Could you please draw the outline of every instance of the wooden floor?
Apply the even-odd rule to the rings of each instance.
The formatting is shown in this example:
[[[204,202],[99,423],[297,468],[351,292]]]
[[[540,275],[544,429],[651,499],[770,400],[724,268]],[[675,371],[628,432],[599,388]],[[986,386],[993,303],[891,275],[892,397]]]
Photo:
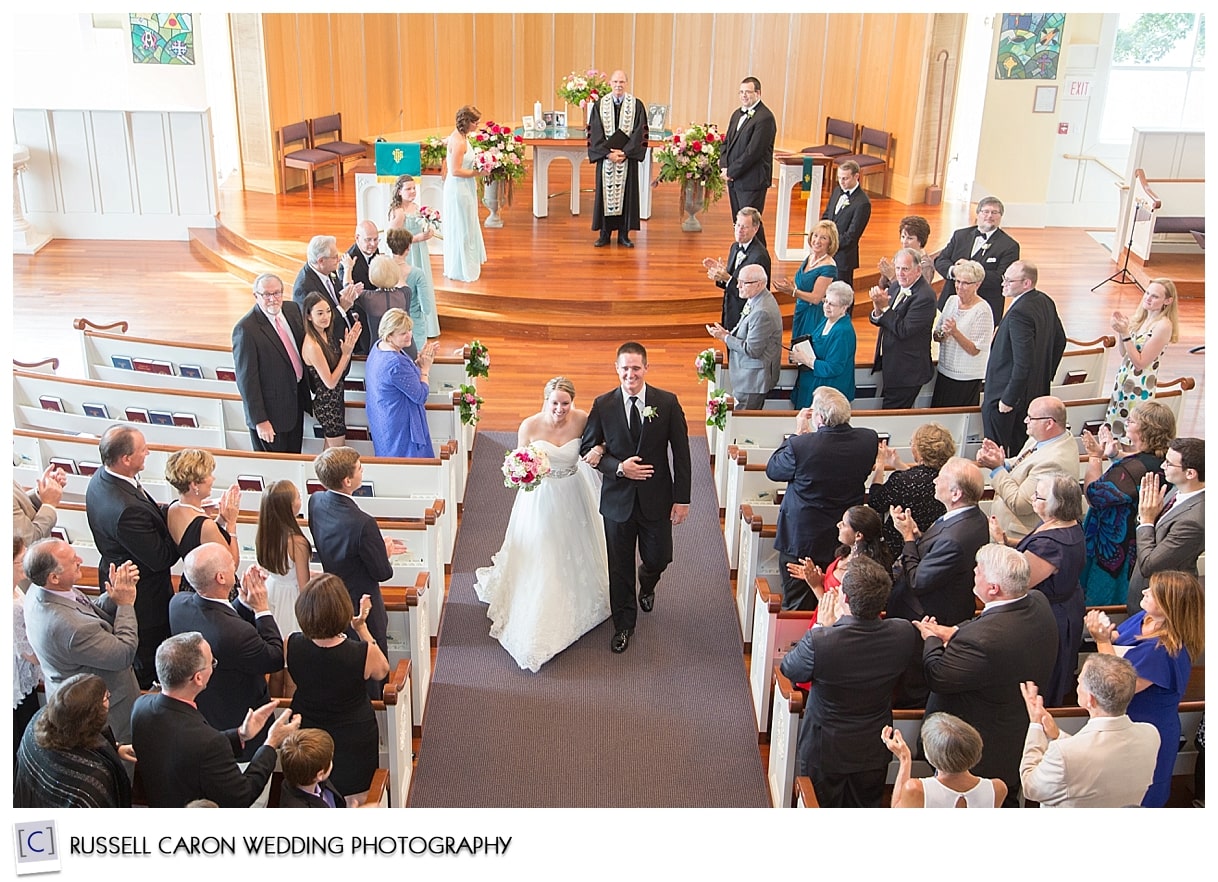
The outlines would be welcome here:
[[[533,218],[527,178],[498,230],[483,230],[489,259],[477,284],[452,283],[442,277],[440,257],[432,258],[445,352],[477,337],[490,347],[492,367],[484,388],[483,427],[513,430],[523,417],[538,410],[543,383],[555,374],[569,375],[579,391],[577,405],[589,406],[593,395],[615,385],[612,362],[618,341],[637,339],[649,348],[651,382],[679,394],[695,433],[702,432],[704,389],[694,377],[693,356],[712,342],[701,326],[718,318],[722,292],[707,280],[699,261],[709,255],[725,256],[732,239],[730,212],[726,198],[702,215],[702,233],[682,233],[675,186],[655,188],[652,217],[634,237],[638,248],[592,248],[591,192],[581,192],[581,216],[570,216],[565,193],[551,195],[549,218]],[[228,342],[233,324],[252,304],[248,280],[263,270],[278,271],[289,286],[303,261],[308,237],[320,233],[336,235],[343,249],[354,240],[354,182],[349,174],[340,193],[321,186],[311,203],[304,189],[282,196],[223,190],[218,230],[199,230],[194,242],[56,240],[35,256],[14,256],[14,358],[25,360],[60,355],[62,373],[79,374],[81,366],[72,319],[81,316],[104,322],[128,319],[133,334],[212,343]],[[1089,289],[1118,270],[1105,247],[1081,229],[1009,229],[1027,258],[1039,264],[1041,288],[1055,298],[1070,337],[1089,340],[1108,332],[1111,310],[1133,311],[1141,294],[1134,285],[1107,284],[1094,293]],[[874,197],[872,219],[861,245],[864,271],[895,250],[900,217],[918,212],[931,220],[933,249],[972,219],[968,205],[910,206]],[[1204,387],[1204,356],[1187,352],[1204,341],[1204,298],[1181,300],[1182,337],[1165,355],[1161,377],[1192,376]],[[1204,401],[1198,393],[1197,408],[1182,419],[1181,434],[1203,434]],[[874,347],[874,330],[864,317],[855,319],[861,361]],[[798,263],[774,262],[775,275],[792,276]],[[773,231],[775,194],[771,192],[764,225]],[[582,185],[591,188],[591,169],[584,168]],[[788,324],[793,304],[784,303]]]

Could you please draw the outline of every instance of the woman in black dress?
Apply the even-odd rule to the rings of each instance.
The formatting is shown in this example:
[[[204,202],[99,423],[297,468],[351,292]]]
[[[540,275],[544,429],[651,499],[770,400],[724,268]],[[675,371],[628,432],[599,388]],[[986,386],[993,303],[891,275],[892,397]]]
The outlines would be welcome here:
[[[202,544],[217,543],[228,548],[235,564],[240,564],[240,551],[236,534],[236,525],[240,507],[240,487],[236,484],[231,485],[218,501],[211,498],[216,464],[214,457],[207,450],[187,448],[171,454],[167,459],[164,473],[166,480],[180,496],[168,506],[166,514],[167,526],[182,558]],[[184,573],[179,580],[179,591],[194,591]]]
[[[935,498],[933,482],[943,464],[956,453],[954,438],[942,424],[931,422],[918,427],[911,438],[911,447],[915,462],[911,465],[901,462],[895,449],[882,442],[877,457],[868,496],[868,504],[884,519],[883,538],[888,548],[896,554],[904,547],[904,538],[893,524],[889,515],[890,507],[894,505],[909,509],[920,531],[926,531],[934,521],[945,513],[945,506]],[[895,469],[884,481],[887,468]]]
[[[289,636],[286,648],[288,670],[296,686],[291,709],[301,715],[301,728],[320,728],[329,733],[336,745],[331,781],[344,796],[363,796],[378,765],[378,728],[366,687],[366,680],[380,681],[389,675],[389,663],[368,630],[366,619],[372,604],[367,594],[361,598],[359,616],[355,616],[349,595],[341,579],[329,573],[311,577],[296,601],[295,612],[301,631]],[[345,635],[349,627],[360,637],[354,641]]]
[[[313,413],[323,429],[325,447],[346,446],[345,405],[343,381],[362,328],[358,320],[349,328],[337,353],[330,341],[330,326],[333,319],[329,300],[325,295],[315,292],[306,297],[304,306],[306,334],[302,349],[302,359],[305,364],[313,397]]]

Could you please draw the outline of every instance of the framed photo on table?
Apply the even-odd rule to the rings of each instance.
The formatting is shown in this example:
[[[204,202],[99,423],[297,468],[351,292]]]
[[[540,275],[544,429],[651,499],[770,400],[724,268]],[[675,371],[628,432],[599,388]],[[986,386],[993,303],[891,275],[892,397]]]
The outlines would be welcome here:
[[[648,125],[650,129],[661,130],[665,130],[669,106],[661,104],[649,104],[647,107],[648,119]]]
[[[555,111],[555,128],[567,128],[567,115],[566,111]]]
[[[550,128],[554,127],[555,111],[552,110],[543,112],[544,128]]]
[[[522,119],[523,128],[527,131],[535,131],[535,118],[531,115],[525,115]]]

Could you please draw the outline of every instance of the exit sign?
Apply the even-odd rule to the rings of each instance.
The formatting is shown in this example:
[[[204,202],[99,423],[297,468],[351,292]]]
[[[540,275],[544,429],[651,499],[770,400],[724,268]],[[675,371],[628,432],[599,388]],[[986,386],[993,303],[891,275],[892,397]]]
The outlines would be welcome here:
[[[1090,97],[1092,92],[1093,82],[1091,79],[1079,78],[1067,78],[1064,85],[1064,97],[1073,99],[1086,98]]]

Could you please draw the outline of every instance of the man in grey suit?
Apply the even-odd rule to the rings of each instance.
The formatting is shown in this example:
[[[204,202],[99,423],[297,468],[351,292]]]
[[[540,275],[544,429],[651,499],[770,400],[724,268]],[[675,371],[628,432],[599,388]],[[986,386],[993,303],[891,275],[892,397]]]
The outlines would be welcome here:
[[[778,381],[780,367],[782,320],[776,300],[768,289],[765,271],[760,265],[751,264],[742,268],[737,281],[740,299],[746,300],[739,323],[730,332],[717,322],[707,326],[708,334],[725,344],[729,352],[729,375],[733,396],[748,410],[762,409],[767,394]]]
[[[872,373],[881,372],[883,379],[883,409],[914,408],[919,391],[933,376],[934,368],[930,356],[931,337],[935,315],[935,293],[921,273],[918,254],[914,249],[902,248],[894,255],[895,279],[887,290],[875,285],[869,293],[873,304],[869,319],[878,329]]]
[[[67,542],[57,539],[45,539],[34,544],[25,554],[23,569],[31,584],[25,603],[25,619],[28,638],[42,666],[48,699],[63,681],[77,674],[88,673],[102,677],[111,693],[107,720],[118,742],[131,742],[131,710],[141,691],[132,667],[139,641],[136,615],[134,609],[139,572],[134,564],[110,565],[105,597],[96,605],[73,587],[81,579],[81,559]]]
[[[1142,480],[1139,496],[1138,523],[1136,530],[1136,557],[1130,576],[1127,607],[1131,614],[1139,610],[1142,593],[1148,586],[1150,575],[1163,570],[1180,570],[1197,575],[1197,559],[1204,550],[1204,440],[1197,438],[1177,438],[1171,442],[1163,463],[1165,481],[1175,486],[1170,494],[1154,472],[1147,473]]]
[[[30,491],[25,491],[17,481],[13,481],[13,523],[14,535],[22,538],[27,547],[49,536],[57,521],[56,505],[61,501],[67,478],[63,470],[49,465]]]
[[[1038,279],[1037,267],[1028,261],[1014,261],[1003,274],[1003,294],[1009,301],[1008,307],[996,329],[986,370],[982,415],[985,435],[1012,455],[1022,447],[1027,436],[1024,419],[1034,398],[1048,395],[1066,344],[1066,335],[1053,300],[1047,295],[1035,289]]]

